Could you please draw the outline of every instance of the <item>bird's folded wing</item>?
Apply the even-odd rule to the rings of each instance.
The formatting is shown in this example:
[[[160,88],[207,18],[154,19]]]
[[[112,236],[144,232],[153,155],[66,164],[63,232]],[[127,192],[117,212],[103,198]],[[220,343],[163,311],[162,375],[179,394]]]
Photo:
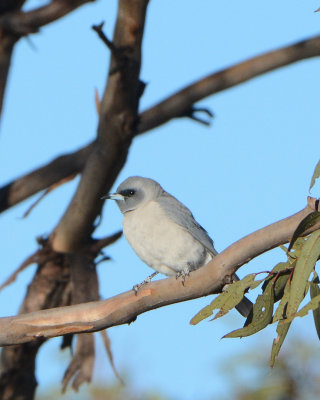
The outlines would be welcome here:
[[[212,240],[206,231],[201,225],[197,223],[189,209],[186,207],[174,197],[170,195],[165,191],[157,200],[160,206],[172,220],[183,228],[189,233],[205,247],[213,256],[217,254]]]

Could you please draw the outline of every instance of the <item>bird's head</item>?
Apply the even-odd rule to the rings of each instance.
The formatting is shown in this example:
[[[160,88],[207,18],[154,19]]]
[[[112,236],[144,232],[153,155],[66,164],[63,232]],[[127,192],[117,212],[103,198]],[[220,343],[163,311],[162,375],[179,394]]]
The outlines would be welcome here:
[[[122,182],[115,193],[111,193],[103,197],[103,199],[111,199],[116,201],[122,213],[124,214],[127,212],[132,211],[144,205],[150,201],[155,200],[163,191],[162,187],[155,181],[151,179],[137,176],[127,178],[124,182]]]

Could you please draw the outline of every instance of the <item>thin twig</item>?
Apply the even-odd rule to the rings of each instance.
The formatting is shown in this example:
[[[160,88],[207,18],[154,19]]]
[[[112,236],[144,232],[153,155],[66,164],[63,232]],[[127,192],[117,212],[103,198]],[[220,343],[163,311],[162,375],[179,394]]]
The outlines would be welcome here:
[[[92,25],[92,29],[97,33],[99,37],[103,42],[109,49],[110,51],[116,55],[118,54],[118,50],[115,46],[112,41],[111,42],[103,31],[104,22],[99,23],[101,24],[96,25]]]

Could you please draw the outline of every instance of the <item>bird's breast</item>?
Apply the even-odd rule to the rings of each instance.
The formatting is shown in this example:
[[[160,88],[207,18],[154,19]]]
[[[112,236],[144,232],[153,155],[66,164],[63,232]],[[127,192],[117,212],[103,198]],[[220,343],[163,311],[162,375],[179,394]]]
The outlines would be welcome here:
[[[146,205],[125,214],[123,221],[123,231],[129,243],[138,256],[148,265],[156,270],[160,270],[160,266],[166,266],[175,273],[183,269],[195,269],[205,264],[208,260],[208,253],[204,246],[191,235],[187,230],[176,223],[164,212],[157,202],[151,201]]]

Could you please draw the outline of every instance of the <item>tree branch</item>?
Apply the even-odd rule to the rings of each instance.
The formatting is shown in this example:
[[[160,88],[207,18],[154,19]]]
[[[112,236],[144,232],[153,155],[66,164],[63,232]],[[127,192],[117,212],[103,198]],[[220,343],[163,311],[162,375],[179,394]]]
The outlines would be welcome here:
[[[28,12],[22,12],[20,9],[25,0],[5,0],[0,2],[0,115],[1,115],[7,79],[9,71],[13,49],[15,44],[21,37],[31,33],[37,32],[41,26],[45,25],[58,19],[85,3],[93,0],[52,0],[49,4]]]
[[[29,173],[4,186],[0,190],[0,212],[4,211],[40,191],[44,190],[62,179],[74,174],[82,171],[88,157],[94,146],[94,141],[92,143],[75,152],[64,155],[58,157],[48,164]]]
[[[84,4],[93,0],[52,0],[49,4],[27,12],[17,11],[4,14],[0,17],[0,30],[6,31],[19,37],[33,33],[38,32],[39,28],[56,20],[64,16]]]
[[[140,114],[136,135],[142,134],[175,118],[188,114],[196,102],[210,95],[242,83],[255,77],[300,60],[320,55],[320,36],[317,36],[253,58],[212,74],[188,86]],[[91,144],[73,153],[58,158],[49,164],[0,188],[0,212],[5,210],[39,191],[44,189],[56,182],[75,172],[80,172],[85,164],[95,144]]]
[[[263,74],[303,59],[320,56],[320,35],[316,37],[301,41],[296,43],[264,54],[247,60],[230,67],[209,75],[184,88],[141,114],[138,129],[139,134],[143,133],[167,122],[173,118],[185,115],[194,103],[208,96],[237,85]]]
[[[34,312],[14,317],[0,318],[0,345],[3,346],[28,342],[43,338],[47,338],[71,333],[92,332],[134,321],[139,314],[164,306],[220,292],[225,283],[230,280],[230,276],[234,274],[237,269],[255,257],[271,249],[289,241],[300,221],[315,209],[315,199],[308,198],[308,205],[298,213],[259,230],[241,239],[213,258],[209,264],[191,273],[184,286],[174,277],[154,282],[140,289],[137,297],[132,290],[103,301],[95,301],[78,305]],[[308,233],[319,228],[319,224],[311,229]]]
[[[118,15],[113,38],[114,47],[121,50],[121,57],[112,52],[108,80],[104,94],[101,100],[97,140],[83,170],[81,179],[75,194],[63,216],[50,236],[50,240],[53,250],[60,252],[73,252],[80,248],[89,241],[94,227],[94,221],[100,213],[102,205],[101,196],[110,189],[119,172],[125,163],[129,147],[136,128],[137,115],[139,101],[141,53],[142,38],[144,27],[145,17],[148,0],[120,0]]]

